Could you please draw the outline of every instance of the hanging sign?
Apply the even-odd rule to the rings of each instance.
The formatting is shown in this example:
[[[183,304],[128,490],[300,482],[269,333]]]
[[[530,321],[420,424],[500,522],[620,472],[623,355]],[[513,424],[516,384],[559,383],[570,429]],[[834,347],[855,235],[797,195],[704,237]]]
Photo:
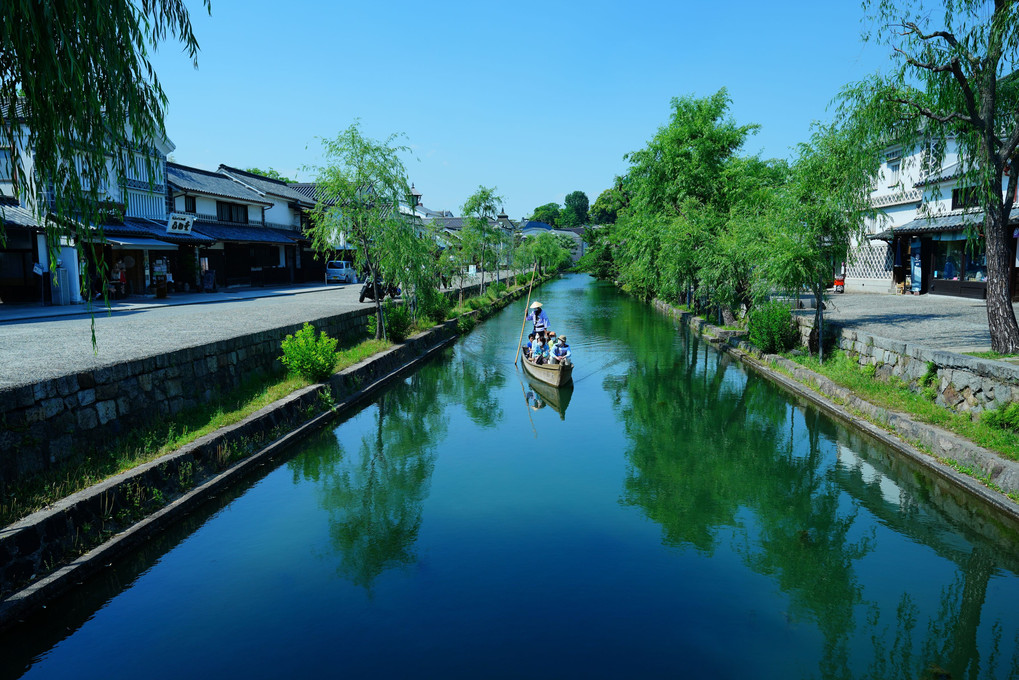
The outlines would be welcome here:
[[[182,234],[187,235],[191,233],[194,220],[194,216],[185,214],[172,213],[167,224],[167,234]]]

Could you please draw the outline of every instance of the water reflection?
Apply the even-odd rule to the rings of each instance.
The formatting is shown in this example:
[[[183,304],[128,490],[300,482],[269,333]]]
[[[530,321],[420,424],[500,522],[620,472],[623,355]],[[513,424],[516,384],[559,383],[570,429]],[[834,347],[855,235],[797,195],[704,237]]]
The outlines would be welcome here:
[[[869,665],[871,678],[995,677],[1006,660],[1014,673],[1019,663],[1011,640],[1006,654],[1000,652],[1002,621],[981,621],[990,577],[1003,565],[1015,570],[1014,559],[1003,557],[969,526],[954,519],[952,509],[934,509],[912,489],[898,487],[891,504],[887,477],[879,472],[882,457],[865,463],[865,454],[852,454],[858,466],[846,467],[849,449],[837,440],[848,435],[815,410],[797,407],[774,397],[774,388],[755,376],[748,376],[723,355],[705,349],[697,336],[680,333],[677,342],[652,328],[627,323],[616,327],[634,353],[634,360],[625,374],[603,380],[628,434],[627,469],[621,503],[638,508],[661,527],[663,544],[713,554],[723,540],[756,573],[769,577],[788,598],[787,621],[811,621],[824,640],[819,677],[848,679]],[[933,549],[953,566],[957,576],[940,590],[937,609],[906,591],[891,624],[868,596],[868,589],[882,590],[881,578],[865,587],[861,573],[876,556],[880,533],[873,521],[857,521],[861,512]],[[910,563],[901,563],[896,578],[908,580]],[[871,470],[869,484],[862,476],[863,465]],[[955,515],[975,515],[971,505]],[[914,472],[909,479],[927,479]]]
[[[314,488],[320,504],[327,514],[330,540],[335,555],[339,557],[337,573],[369,591],[375,580],[386,570],[415,564],[414,546],[422,520],[422,504],[428,494],[430,478],[434,469],[437,443],[445,437],[448,419],[444,412],[444,404],[453,382],[442,378],[433,367],[426,367],[380,397],[371,408],[374,427],[370,433],[362,436],[354,454],[349,453],[340,438],[341,428],[335,429],[335,441],[288,463],[296,478],[315,482]]]

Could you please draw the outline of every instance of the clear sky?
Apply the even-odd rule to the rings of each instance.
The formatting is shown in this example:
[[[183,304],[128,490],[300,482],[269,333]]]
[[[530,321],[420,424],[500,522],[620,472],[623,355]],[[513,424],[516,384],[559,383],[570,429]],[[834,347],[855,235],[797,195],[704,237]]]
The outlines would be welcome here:
[[[707,96],[726,86],[732,99],[731,113],[738,123],[759,123],[762,129],[749,140],[744,152],[768,158],[788,157],[796,144],[807,139],[812,120],[831,120],[830,104],[842,86],[888,65],[889,49],[861,41],[863,11],[857,2],[786,1],[781,2],[628,0],[572,2],[339,2],[214,0],[210,17],[197,1],[188,0],[201,50],[197,72],[175,42],[163,44],[153,61],[170,101],[167,124],[176,162],[214,170],[219,165],[270,167],[304,182],[314,180],[313,166],[321,161],[318,137],[333,137],[359,117],[364,132],[375,139],[402,132],[415,152],[405,158],[409,176],[430,208],[455,211],[479,185],[496,186],[510,217],[521,218],[543,203],[560,202],[570,191],[583,190],[592,202],[626,167],[623,154],[643,147],[670,115],[670,98],[683,95]]]

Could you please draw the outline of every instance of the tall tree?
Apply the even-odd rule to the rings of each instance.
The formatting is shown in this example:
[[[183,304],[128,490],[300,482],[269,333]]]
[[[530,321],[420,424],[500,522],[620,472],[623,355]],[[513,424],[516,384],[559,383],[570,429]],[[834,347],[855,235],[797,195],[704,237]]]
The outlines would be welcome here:
[[[535,208],[530,219],[545,223],[551,226],[557,226],[559,222],[561,213],[560,206],[556,203],[548,203]]]
[[[887,75],[864,81],[847,90],[846,100],[854,114],[885,140],[927,149],[925,169],[941,169],[950,140],[954,137],[963,160],[963,185],[976,187],[980,197],[987,266],[987,310],[992,350],[1004,353],[1019,353],[1019,326],[1010,300],[1008,279],[1013,258],[1009,220],[1019,182],[1019,171],[1006,174],[1007,169],[1019,167],[1019,83],[1014,75],[1019,63],[1019,4],[1013,0],[944,0],[938,13],[919,0],[869,0],[863,4],[878,28],[870,38],[892,46],[894,69]]]
[[[311,214],[313,246],[320,253],[331,253],[340,234],[346,234],[347,240],[356,244],[355,265],[367,273],[373,286],[376,310],[376,337],[381,338],[385,332],[378,281],[383,276],[393,282],[402,279],[407,267],[418,264],[407,260],[406,253],[418,253],[412,242],[419,238],[415,229],[399,211],[399,202],[411,193],[400,154],[410,149],[395,143],[399,135],[390,135],[386,140],[376,140],[363,135],[356,121],[334,139],[322,139],[324,166],[313,168],[317,173],[316,186],[317,203]]]
[[[89,223],[101,223],[106,210],[110,181],[125,185],[130,171],[140,164],[148,165],[149,177],[156,176],[155,159],[146,154],[129,153],[129,148],[145,148],[165,135],[163,120],[167,99],[149,59],[150,51],[169,36],[183,43],[184,50],[197,67],[198,46],[185,0],[111,0],[104,2],[81,2],[77,0],[12,0],[5,2],[0,29],[0,115],[6,123],[0,126],[0,144],[9,150],[15,196],[33,206],[39,218],[46,221],[48,247],[55,248],[63,236],[88,245],[98,240]],[[4,241],[4,228],[0,222],[0,242]],[[210,0],[202,0],[206,10],[211,10]]]
[[[484,292],[486,265],[492,259],[499,240],[498,228],[492,225],[499,212],[503,199],[495,193],[497,189],[479,186],[477,190],[467,199],[461,210],[465,220],[463,231],[465,239],[476,245],[476,250],[481,270],[481,292]]]
[[[581,226],[589,221],[589,200],[585,193],[579,190],[567,194],[564,200],[564,207],[561,213],[561,226],[570,227],[577,227]]]
[[[810,144],[801,144],[791,171],[791,180],[763,217],[766,228],[760,232],[762,239],[756,247],[762,268],[774,284],[792,292],[808,288],[815,296],[815,322],[811,345],[823,359],[823,294],[833,274],[833,261],[849,251],[850,245],[864,238],[866,218],[873,216],[869,195],[878,171],[878,152],[868,131],[850,127],[821,126],[815,128]]]
[[[603,191],[596,200],[590,210],[590,219],[593,223],[602,225],[615,224],[618,214],[627,204],[627,198],[623,190],[617,187],[613,187]]]

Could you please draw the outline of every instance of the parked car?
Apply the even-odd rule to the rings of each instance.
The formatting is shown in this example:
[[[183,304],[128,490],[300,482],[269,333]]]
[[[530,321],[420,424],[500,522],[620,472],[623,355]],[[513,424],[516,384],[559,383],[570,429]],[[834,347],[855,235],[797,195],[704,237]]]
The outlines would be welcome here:
[[[387,294],[394,299],[401,294],[400,288],[394,285],[388,285],[383,281],[379,279],[377,286],[380,293],[380,299],[384,299]],[[374,290],[370,280],[366,280],[362,286],[359,297],[359,302],[364,302],[366,298],[374,300]]]
[[[351,283],[356,282],[357,278],[356,273],[352,265],[349,261],[328,261],[326,265],[325,274],[325,284],[336,283]]]

